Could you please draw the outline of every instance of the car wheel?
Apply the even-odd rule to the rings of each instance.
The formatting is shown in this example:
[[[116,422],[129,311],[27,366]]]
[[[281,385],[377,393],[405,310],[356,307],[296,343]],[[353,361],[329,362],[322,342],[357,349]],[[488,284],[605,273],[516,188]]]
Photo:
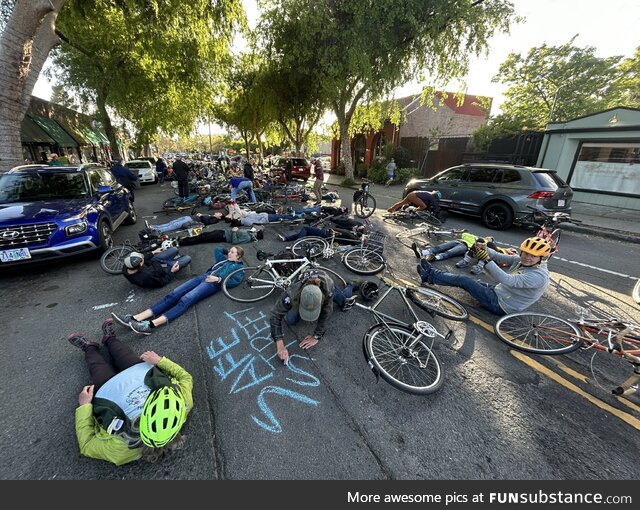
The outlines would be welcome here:
[[[113,246],[113,232],[111,227],[108,222],[103,220],[99,226],[99,243],[98,252],[102,253]]]
[[[129,214],[125,220],[124,223],[130,225],[134,225],[137,221],[137,214],[134,205],[132,201],[129,201]]]
[[[487,205],[483,210],[481,218],[483,223],[487,228],[495,230],[504,230],[510,227],[513,223],[514,215],[511,207],[504,203],[495,202]]]

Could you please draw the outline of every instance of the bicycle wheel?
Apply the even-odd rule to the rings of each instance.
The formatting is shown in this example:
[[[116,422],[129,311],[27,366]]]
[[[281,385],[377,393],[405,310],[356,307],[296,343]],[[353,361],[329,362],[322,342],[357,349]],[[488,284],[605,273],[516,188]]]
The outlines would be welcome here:
[[[258,267],[248,267],[238,269],[232,272],[223,280],[222,289],[225,295],[229,298],[234,301],[246,303],[259,301],[267,297],[275,291],[276,287],[275,275],[265,266]],[[229,287],[228,284],[234,277],[241,272],[245,273],[240,284],[234,287]]]
[[[386,381],[396,388],[409,393],[422,395],[432,393],[441,387],[443,380],[443,375],[441,365],[434,352],[423,342],[417,339],[417,333],[411,328],[396,324],[378,324],[370,329],[363,338],[365,350],[368,356],[368,361],[382,377]]]
[[[632,296],[634,300],[637,304],[640,304],[640,280],[639,278],[635,285],[632,292]]]
[[[366,195],[357,200],[354,205],[355,215],[362,218],[367,218],[371,216],[376,209],[376,201],[374,197],[370,195]]]
[[[417,211],[416,214],[417,218],[430,224],[434,226],[438,227],[442,225],[442,221],[432,213],[427,211]]]
[[[328,243],[324,238],[318,237],[303,237],[294,242],[291,248],[292,253],[297,257],[303,257],[308,255],[310,250],[315,254],[322,254],[328,247]]]
[[[124,259],[135,250],[131,245],[121,245],[119,246],[115,246],[108,249],[103,253],[100,259],[100,265],[103,270],[109,274],[116,275],[122,273],[122,269],[124,265]]]
[[[452,298],[433,289],[422,287],[416,288],[407,288],[406,293],[410,300],[422,309],[428,312],[432,312],[445,318],[458,321],[462,321],[468,319],[468,313],[464,306]]]
[[[375,274],[383,270],[385,266],[385,260],[381,254],[366,248],[354,248],[344,253],[342,260],[343,264],[351,271],[357,274],[364,275],[370,275]]]
[[[318,266],[312,270],[315,271],[320,271],[324,272],[330,276],[333,280],[335,285],[341,289],[345,289],[343,288],[346,287],[346,280],[340,275],[336,272],[328,268],[320,266]]]
[[[496,335],[504,342],[515,349],[528,353],[553,355],[564,354],[574,351],[584,344],[580,337],[580,331],[575,325],[566,320],[542,313],[528,312],[523,312],[504,316],[499,319],[495,326]]]

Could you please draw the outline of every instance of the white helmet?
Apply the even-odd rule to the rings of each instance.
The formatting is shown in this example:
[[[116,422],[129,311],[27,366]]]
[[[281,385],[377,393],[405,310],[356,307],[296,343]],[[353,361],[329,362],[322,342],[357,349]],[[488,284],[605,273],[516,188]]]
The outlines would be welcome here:
[[[166,239],[168,240],[164,240],[161,245],[161,248],[163,251],[175,246],[176,245],[176,241],[171,239]]]

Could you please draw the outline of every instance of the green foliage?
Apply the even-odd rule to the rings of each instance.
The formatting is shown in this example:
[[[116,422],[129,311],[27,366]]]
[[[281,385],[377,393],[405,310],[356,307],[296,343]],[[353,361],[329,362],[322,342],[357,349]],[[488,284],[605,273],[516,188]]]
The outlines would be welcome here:
[[[405,183],[414,178],[419,177],[423,177],[418,168],[401,168],[396,172],[395,181],[397,183]]]
[[[531,49],[525,56],[512,53],[502,64],[493,81],[511,85],[505,94],[506,100],[501,107],[505,118],[517,119],[530,129],[544,129],[548,122],[563,121],[598,111],[607,107],[607,98],[609,86],[616,81],[619,71],[617,65],[621,57],[600,58],[595,56],[595,47],[580,48],[572,45],[575,37],[562,46],[549,46],[545,44]]]
[[[367,178],[373,182],[379,184],[384,184],[388,179],[386,174],[385,165],[378,162],[374,162],[368,170]]]
[[[493,140],[504,138],[516,135],[527,128],[523,120],[515,119],[502,114],[490,119],[487,125],[482,126],[472,133],[472,137],[476,151],[486,151]]]
[[[340,138],[347,138],[356,108],[363,101],[373,103],[387,96],[398,86],[418,77],[426,70],[442,84],[455,77],[466,74],[470,57],[485,51],[490,37],[500,30],[506,31],[513,18],[513,5],[505,0],[457,0],[432,0],[425,4],[425,0],[341,0],[322,2],[315,0],[263,0],[264,13],[259,28],[259,36],[270,57],[284,68],[295,69],[308,76],[310,70],[321,87],[322,96],[336,114]],[[352,176],[351,155],[348,151],[342,154],[347,176]]]
[[[352,178],[345,178],[341,183],[342,186],[348,187],[352,187],[357,186],[358,183]]]
[[[640,108],[640,47],[638,47],[633,56],[622,61],[619,67],[619,72],[618,77],[612,84],[609,91],[608,106],[611,108],[621,106]]]
[[[392,155],[398,168],[406,168],[409,164],[409,151],[405,148],[401,146],[397,146],[399,147],[394,148]]]

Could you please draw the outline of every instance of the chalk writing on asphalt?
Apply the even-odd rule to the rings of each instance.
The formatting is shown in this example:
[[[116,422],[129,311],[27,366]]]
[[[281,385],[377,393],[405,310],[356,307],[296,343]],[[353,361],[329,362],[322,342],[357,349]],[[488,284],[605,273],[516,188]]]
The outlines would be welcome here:
[[[257,393],[256,400],[257,408],[251,419],[257,425],[268,432],[279,433],[283,430],[280,420],[274,410],[273,402],[279,399],[288,399],[307,405],[318,406],[319,401],[307,395],[304,391],[320,385],[320,380],[314,375],[303,369],[304,364],[310,362],[309,358],[294,354],[289,356],[289,363],[283,367],[276,354],[270,334],[269,318],[261,311],[250,307],[233,313],[224,312],[231,325],[230,332],[224,337],[220,336],[209,343],[206,350],[209,358],[212,362],[212,370],[217,378],[228,385],[230,396],[251,390]],[[289,371],[285,384],[277,384],[274,380],[275,371],[284,369]],[[287,348],[295,342],[288,343]]]

